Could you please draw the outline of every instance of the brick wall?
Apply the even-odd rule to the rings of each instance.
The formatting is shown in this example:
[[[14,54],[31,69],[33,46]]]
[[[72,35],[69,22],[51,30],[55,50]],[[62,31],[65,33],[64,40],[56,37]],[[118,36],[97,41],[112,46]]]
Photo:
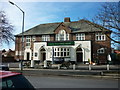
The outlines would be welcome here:
[[[92,56],[91,54],[92,58],[93,61],[94,57],[98,57],[101,63],[106,63],[107,57],[107,56],[111,51],[111,43],[110,39],[106,37],[106,40],[104,41],[96,41],[95,38],[95,33],[85,33],[85,40],[91,40],[92,42]],[[76,40],[76,36],[74,32],[74,34],[71,34],[71,30],[67,29],[67,27],[61,24],[61,26],[60,27],[56,29],[55,33],[56,33],[60,32],[58,31],[62,29],[66,30],[67,33],[70,33],[70,37],[69,35],[70,40]],[[18,52],[22,50],[22,42],[21,44],[22,41],[20,37],[16,37],[16,42],[15,40],[16,43],[15,48],[16,52],[17,50]],[[97,51],[99,48],[107,48],[105,50],[105,54],[99,54],[98,56]],[[42,41],[42,39],[41,34],[40,36],[36,36],[36,41]],[[55,41],[55,35],[53,34],[54,35],[50,35],[50,39],[51,41]],[[33,51],[33,43],[35,42],[31,42],[31,48]],[[15,59],[23,57],[21,56],[15,56]],[[110,36],[110,33],[108,33],[106,34]]]

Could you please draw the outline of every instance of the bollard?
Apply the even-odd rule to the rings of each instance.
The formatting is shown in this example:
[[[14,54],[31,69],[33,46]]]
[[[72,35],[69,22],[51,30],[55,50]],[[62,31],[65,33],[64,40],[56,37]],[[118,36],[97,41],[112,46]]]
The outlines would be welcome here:
[[[30,67],[34,67],[34,60],[31,60],[31,63]]]
[[[44,60],[44,68],[47,68],[47,60]]]
[[[58,64],[58,69],[60,69],[60,64]]]
[[[75,64],[73,64],[73,70],[77,69],[76,68]]]
[[[91,70],[91,64],[89,64],[89,70]]]
[[[9,62],[7,66],[10,67],[10,66]]]
[[[19,63],[19,67],[21,70],[21,63]]]
[[[109,70],[109,64],[107,64],[107,70]]]

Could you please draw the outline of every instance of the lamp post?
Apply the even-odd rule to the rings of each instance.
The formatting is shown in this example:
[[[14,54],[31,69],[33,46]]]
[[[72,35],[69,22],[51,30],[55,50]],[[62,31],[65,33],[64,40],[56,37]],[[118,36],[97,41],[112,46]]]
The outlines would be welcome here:
[[[21,72],[23,69],[22,60],[22,56],[24,61],[24,20],[25,12],[19,7],[14,3],[10,1],[8,2],[13,5],[14,5],[21,11],[23,15],[22,20],[22,51],[21,64]]]
[[[54,47],[52,47],[52,64],[54,64]]]

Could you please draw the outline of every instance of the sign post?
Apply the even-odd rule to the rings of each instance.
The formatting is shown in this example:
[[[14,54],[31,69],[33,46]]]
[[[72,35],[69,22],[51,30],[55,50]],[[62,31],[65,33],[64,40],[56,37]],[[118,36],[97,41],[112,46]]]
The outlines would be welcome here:
[[[52,47],[52,64],[54,64],[54,47]]]

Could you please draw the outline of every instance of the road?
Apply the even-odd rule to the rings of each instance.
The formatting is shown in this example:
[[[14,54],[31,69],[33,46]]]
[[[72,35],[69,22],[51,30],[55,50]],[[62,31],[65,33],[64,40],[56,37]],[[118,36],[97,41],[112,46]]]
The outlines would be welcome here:
[[[109,79],[105,79],[91,78],[92,79],[88,78],[80,78],[70,77],[60,76],[62,77],[58,76],[47,76],[49,77],[45,76],[25,76],[32,84],[35,88],[118,88],[118,80]]]

